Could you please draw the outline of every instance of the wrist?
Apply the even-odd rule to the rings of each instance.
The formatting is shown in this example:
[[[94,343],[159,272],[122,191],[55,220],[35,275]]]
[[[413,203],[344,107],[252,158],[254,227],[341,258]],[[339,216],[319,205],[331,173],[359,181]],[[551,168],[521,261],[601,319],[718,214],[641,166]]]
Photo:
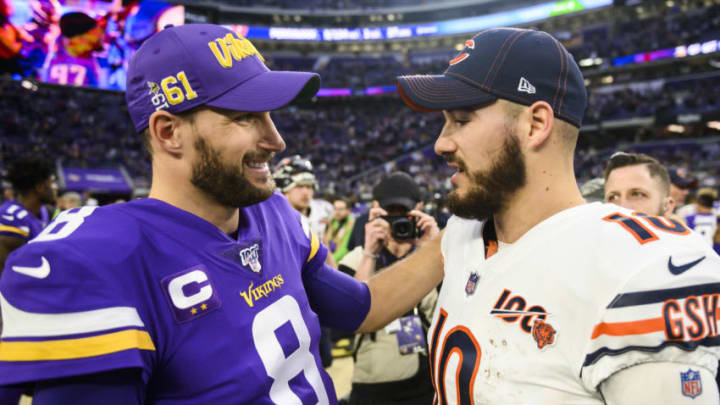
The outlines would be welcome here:
[[[373,259],[377,259],[379,258],[379,254],[374,254],[368,251],[364,248],[363,247],[362,252],[363,256],[368,257]]]

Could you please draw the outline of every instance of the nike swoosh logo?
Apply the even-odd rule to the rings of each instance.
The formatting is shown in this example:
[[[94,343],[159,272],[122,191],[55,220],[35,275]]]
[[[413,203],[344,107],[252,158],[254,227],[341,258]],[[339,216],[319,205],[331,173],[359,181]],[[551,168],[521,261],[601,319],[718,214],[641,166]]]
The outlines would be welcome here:
[[[12,270],[25,275],[39,279],[43,279],[47,277],[50,273],[50,265],[47,259],[43,255],[41,265],[36,267],[32,267],[12,266]]]
[[[668,268],[670,272],[674,275],[678,275],[690,269],[705,259],[705,256],[702,257],[694,261],[690,262],[686,264],[677,266],[672,263],[672,256],[669,257],[668,264]]]

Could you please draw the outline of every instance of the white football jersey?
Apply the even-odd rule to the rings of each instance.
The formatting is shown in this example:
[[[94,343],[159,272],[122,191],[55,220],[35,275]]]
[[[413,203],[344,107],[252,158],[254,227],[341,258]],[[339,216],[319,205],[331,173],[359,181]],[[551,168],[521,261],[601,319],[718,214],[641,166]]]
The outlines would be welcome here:
[[[613,204],[591,203],[565,210],[541,222],[512,244],[497,249],[493,224],[453,217],[449,221],[442,242],[445,276],[429,334],[431,366],[439,404],[603,404],[598,386],[613,373],[636,364],[654,361],[681,362],[705,368],[715,374],[720,356],[718,325],[720,290],[720,259],[700,237],[681,224],[662,218],[637,215]]]

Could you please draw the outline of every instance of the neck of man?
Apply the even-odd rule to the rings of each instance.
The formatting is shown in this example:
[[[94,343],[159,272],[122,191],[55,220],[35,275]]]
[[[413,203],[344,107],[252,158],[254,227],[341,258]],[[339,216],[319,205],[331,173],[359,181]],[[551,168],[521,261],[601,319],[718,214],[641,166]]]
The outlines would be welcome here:
[[[153,165],[153,178],[149,198],[158,199],[183,210],[191,213],[213,224],[225,234],[230,234],[238,230],[239,208],[225,206],[220,204],[205,193],[194,186],[188,181],[179,181],[182,175],[178,174],[170,177],[164,176],[160,169]]]
[[[564,210],[586,203],[579,190],[574,175],[571,162],[569,167],[561,167],[557,164],[551,164],[538,168],[532,168],[528,165],[528,173],[526,185],[515,193],[508,202],[503,210],[493,217],[498,240],[507,243],[514,243],[535,226],[544,220]]]
[[[29,193],[27,194],[18,194],[16,201],[19,203],[35,216],[36,218],[40,218],[40,211],[43,204],[35,193]]]
[[[390,238],[388,242],[387,249],[392,255],[399,259],[403,257],[408,254],[412,247],[412,243],[406,242],[400,242],[393,240],[395,239]]]
[[[713,209],[712,208],[703,206],[699,204],[697,204],[697,212],[700,213],[712,213],[713,211]]]

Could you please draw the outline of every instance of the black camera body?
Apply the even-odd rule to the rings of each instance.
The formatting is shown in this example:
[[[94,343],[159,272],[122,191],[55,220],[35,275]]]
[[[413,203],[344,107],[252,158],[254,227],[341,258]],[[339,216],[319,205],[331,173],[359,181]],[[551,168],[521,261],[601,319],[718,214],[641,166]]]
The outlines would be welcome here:
[[[419,238],[419,232],[416,224],[417,220],[416,217],[408,215],[402,215],[398,216],[383,216],[382,218],[389,222],[392,237],[397,240],[407,240]]]

